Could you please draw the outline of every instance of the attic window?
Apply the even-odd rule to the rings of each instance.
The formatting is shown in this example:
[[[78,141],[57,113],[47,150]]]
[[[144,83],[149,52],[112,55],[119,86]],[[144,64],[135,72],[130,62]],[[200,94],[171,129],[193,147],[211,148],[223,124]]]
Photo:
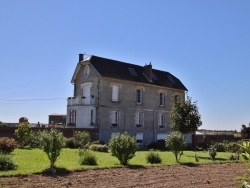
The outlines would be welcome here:
[[[133,77],[137,77],[138,75],[134,68],[129,68],[128,66],[128,69],[130,73]]]
[[[170,82],[171,84],[175,84],[175,81],[172,76],[167,76],[167,78]]]
[[[152,79],[154,80],[158,80],[158,79],[154,73],[152,73]]]

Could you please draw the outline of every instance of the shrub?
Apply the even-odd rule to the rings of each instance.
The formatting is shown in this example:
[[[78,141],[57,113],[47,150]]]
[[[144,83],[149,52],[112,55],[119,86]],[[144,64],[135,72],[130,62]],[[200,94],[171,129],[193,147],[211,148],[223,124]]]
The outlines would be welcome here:
[[[215,146],[211,146],[213,147],[210,147],[208,151],[210,156],[212,160],[215,160],[215,157],[217,153],[216,150],[217,152],[217,148]]]
[[[75,145],[76,149],[78,147],[83,147],[90,142],[91,142],[91,137],[89,132],[85,131],[75,131],[73,135],[73,137],[75,141]]]
[[[147,162],[152,164],[157,163],[161,163],[162,161],[162,160],[159,154],[151,151],[152,152],[148,153],[148,155],[146,157]]]
[[[91,144],[89,147],[90,150],[101,152],[108,152],[109,147],[106,145],[95,144]]]
[[[79,162],[81,165],[97,165],[97,159],[95,155],[89,151],[87,150],[83,150],[79,152],[80,157]]]
[[[0,123],[0,127],[7,127],[7,124],[3,123]]]
[[[65,138],[65,147],[68,148],[75,148],[75,139],[72,137],[68,138]]]
[[[0,154],[0,171],[11,170],[12,170],[17,168],[17,164],[13,161],[11,157],[5,154]]]
[[[32,148],[40,148],[41,146],[41,141],[42,143],[41,136],[41,131],[35,132],[37,131],[33,131],[31,130],[28,138],[27,139],[26,144],[30,146]]]
[[[166,150],[167,148],[166,147],[165,140],[158,140],[155,142],[150,143],[147,147],[149,149],[162,150]]]
[[[16,136],[19,140],[19,142],[22,148],[26,143],[27,145],[27,141],[29,138],[31,130],[31,128],[29,124],[30,123],[19,123],[17,127],[17,129],[15,129],[15,134]]]
[[[55,163],[60,154],[63,147],[63,138],[62,132],[61,132],[56,129],[52,129],[49,131],[46,130],[41,133],[42,140],[41,144],[42,148],[47,155],[50,161],[50,168],[53,169],[54,169],[55,165]]]
[[[5,137],[0,137],[0,152],[3,153],[7,154],[12,152],[17,147],[17,143],[16,142],[13,138]]]
[[[172,152],[175,156],[176,162],[180,162],[179,161],[184,149],[185,149],[186,145],[184,137],[182,133],[178,131],[175,131],[171,132],[168,136],[166,141],[166,145]]]
[[[124,134],[120,134],[120,133],[115,137],[110,140],[109,145],[111,152],[112,156],[115,156],[120,162],[120,164],[125,165],[127,165],[129,160],[133,158],[135,155],[136,150],[138,149],[138,145],[137,144],[136,139],[129,136],[128,133],[125,132]]]

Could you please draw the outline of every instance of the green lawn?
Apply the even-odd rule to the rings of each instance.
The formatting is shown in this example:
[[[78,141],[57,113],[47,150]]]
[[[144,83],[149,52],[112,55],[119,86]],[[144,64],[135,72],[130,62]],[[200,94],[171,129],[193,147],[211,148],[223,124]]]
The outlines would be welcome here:
[[[16,163],[18,164],[18,168],[16,170],[6,171],[0,171],[0,176],[5,175],[30,174],[33,173],[39,173],[49,168],[50,164],[48,159],[46,155],[42,150],[38,149],[16,149],[11,155]],[[68,170],[70,171],[74,170],[78,170],[90,168],[102,168],[121,167],[118,160],[109,153],[94,152],[97,158],[98,166],[83,166],[79,165],[78,161],[79,157],[77,154],[78,149],[70,149],[64,148],[59,158],[56,163],[56,167],[60,169]],[[190,164],[197,164],[217,162],[230,162],[229,157],[230,159],[231,153],[223,152],[217,152],[216,158],[215,162],[211,160],[208,152],[200,151],[201,152],[196,152],[199,158],[199,162],[195,162],[194,156],[195,152],[191,151],[185,151],[181,158],[180,163],[176,163],[174,156],[171,152],[167,151],[162,152],[158,152],[162,159],[162,163],[158,165],[171,165],[187,163]],[[146,157],[149,151],[137,151],[135,157],[129,161],[130,167],[138,167],[149,166],[152,165],[146,162]]]

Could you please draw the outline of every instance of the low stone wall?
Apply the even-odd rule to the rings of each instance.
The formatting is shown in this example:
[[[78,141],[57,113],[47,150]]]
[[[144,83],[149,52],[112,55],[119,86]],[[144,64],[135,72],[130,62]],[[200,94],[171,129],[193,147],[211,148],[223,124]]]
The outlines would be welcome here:
[[[92,129],[74,128],[55,128],[62,132],[64,136],[68,138],[73,136],[73,133],[76,131],[88,131],[90,133],[92,140],[98,140],[99,136],[99,134],[98,129]],[[15,138],[16,140],[16,136],[14,134],[16,127],[0,127],[0,137],[6,137]],[[51,128],[44,128],[32,127],[30,128],[34,131],[44,130],[48,129],[49,130]]]

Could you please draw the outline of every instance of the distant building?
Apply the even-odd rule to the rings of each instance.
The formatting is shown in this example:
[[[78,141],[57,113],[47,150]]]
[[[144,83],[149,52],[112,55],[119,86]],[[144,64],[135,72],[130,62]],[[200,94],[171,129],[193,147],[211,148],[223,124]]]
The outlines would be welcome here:
[[[55,124],[53,125],[59,124],[66,125],[66,119],[67,115],[66,114],[62,114],[54,113],[55,114],[50,114],[49,117],[48,125]]]
[[[29,119],[25,117],[22,117],[19,119],[19,123],[29,123],[28,120]]]
[[[71,81],[74,86],[73,96],[68,98],[67,111],[67,126],[79,128],[98,129],[99,139],[107,143],[110,138],[120,133],[126,132],[135,137],[139,145],[147,145],[155,141],[163,139],[165,140],[170,131],[170,112],[173,104],[173,100],[180,97],[184,98],[185,94],[187,90],[180,80],[170,73],[164,71],[153,69],[151,63],[144,66],[140,66],[119,61],[104,58],[93,55],[84,59],[83,54],[79,54],[79,62],[77,65]],[[191,143],[191,135],[189,140]]]

